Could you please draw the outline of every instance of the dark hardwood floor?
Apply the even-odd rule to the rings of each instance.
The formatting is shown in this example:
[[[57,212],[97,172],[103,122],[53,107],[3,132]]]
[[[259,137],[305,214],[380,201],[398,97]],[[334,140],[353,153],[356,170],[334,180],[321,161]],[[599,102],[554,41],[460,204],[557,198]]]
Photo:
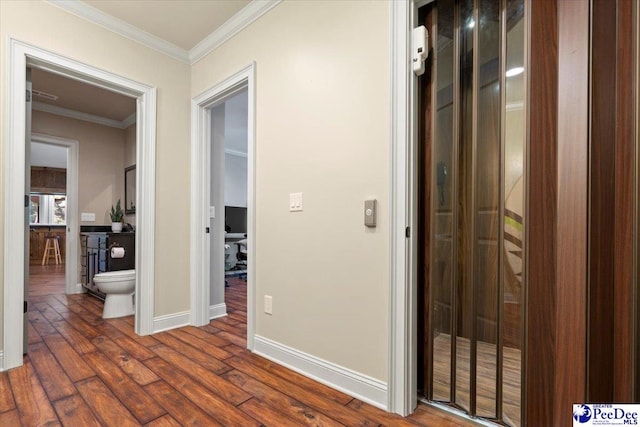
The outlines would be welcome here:
[[[64,270],[33,267],[30,291],[29,328],[29,352],[22,367],[0,373],[0,426],[175,426],[445,426],[464,426],[473,424],[422,405],[408,418],[392,415],[246,351],[246,282],[232,278],[225,294],[229,315],[202,327],[186,327],[145,337],[137,336],[133,330],[133,317],[105,320],[101,318],[102,302],[86,295],[64,295]]]

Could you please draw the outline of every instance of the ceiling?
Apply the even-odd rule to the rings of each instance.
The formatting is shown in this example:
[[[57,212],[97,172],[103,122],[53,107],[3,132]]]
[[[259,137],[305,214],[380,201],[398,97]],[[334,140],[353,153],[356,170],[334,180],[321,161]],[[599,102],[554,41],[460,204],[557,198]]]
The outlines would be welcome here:
[[[190,50],[249,4],[251,0],[126,0],[122,1],[104,0],[86,0],[75,4],[84,4],[85,9],[93,8],[114,18],[188,51]],[[56,113],[60,113],[61,109],[70,110],[82,113],[114,121],[114,125],[125,122],[136,110],[136,103],[135,99],[71,79],[34,68],[32,72],[33,90],[57,96],[56,101],[33,93],[34,109]],[[64,116],[69,111],[61,111]]]
[[[217,29],[234,15],[250,3],[249,0],[149,0],[124,1],[102,0],[84,0],[86,4],[160,38],[187,50],[191,49],[202,40]]]
[[[32,69],[32,78],[34,94],[33,101],[36,105],[35,110],[42,109],[38,104],[44,104],[114,120],[119,122],[123,121],[136,112],[136,100],[132,98],[75,80],[38,69]],[[58,100],[53,100],[37,95],[37,91],[57,96]]]

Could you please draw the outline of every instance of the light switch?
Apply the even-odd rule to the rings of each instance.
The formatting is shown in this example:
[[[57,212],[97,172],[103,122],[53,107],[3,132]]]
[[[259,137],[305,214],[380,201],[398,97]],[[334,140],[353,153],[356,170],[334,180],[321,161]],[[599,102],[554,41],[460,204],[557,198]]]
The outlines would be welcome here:
[[[211,218],[215,218],[215,206],[210,206],[209,209],[209,217]]]
[[[370,227],[376,227],[376,198],[371,200],[365,200],[364,207],[364,222],[365,226]]]
[[[273,305],[272,296],[266,295],[264,295],[264,312],[271,315],[273,310]]]
[[[289,208],[290,211],[293,212],[301,211],[303,210],[302,201],[302,193],[300,192],[298,193],[290,193]]]
[[[83,213],[85,212],[81,213],[81,221],[88,222],[95,222],[96,218],[95,213]]]

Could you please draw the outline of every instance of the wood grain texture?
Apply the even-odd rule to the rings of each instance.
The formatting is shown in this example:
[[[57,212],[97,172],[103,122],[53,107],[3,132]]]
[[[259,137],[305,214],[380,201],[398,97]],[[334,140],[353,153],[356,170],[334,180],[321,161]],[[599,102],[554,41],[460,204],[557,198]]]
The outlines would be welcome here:
[[[589,227],[589,292],[588,395],[587,400],[591,402],[611,402],[613,398],[613,360],[614,336],[611,332],[614,326],[614,292],[611,292],[616,254],[614,250],[615,236],[611,229],[615,227],[616,206],[615,161],[617,140],[616,135],[616,79],[611,77],[616,75],[616,29],[617,11],[614,2],[603,0],[592,0],[593,13],[592,18],[593,33],[599,35],[592,38],[591,101],[591,138],[589,158],[590,166],[589,186],[590,196]]]
[[[133,415],[120,401],[111,391],[106,384],[96,377],[76,383],[76,387],[83,398],[94,414],[104,426],[116,425],[124,427],[136,426],[140,424]]]
[[[529,134],[528,145],[528,199],[526,217],[528,222],[526,260],[526,308],[525,331],[526,340],[524,361],[526,380],[524,392],[525,417],[523,422],[531,426],[552,426],[555,383],[556,335],[556,250],[557,190],[557,165],[558,33],[557,0],[529,0],[527,4],[529,12],[529,32],[526,36],[529,41],[528,72],[530,90],[528,94]]]
[[[634,318],[633,306],[634,287],[638,282],[638,277],[634,277],[633,238],[640,225],[634,217],[634,203],[637,203],[638,194],[633,191],[637,172],[634,163],[638,146],[635,135],[638,125],[635,121],[635,111],[639,104],[638,88],[634,80],[634,70],[638,62],[634,48],[634,42],[637,38],[637,22],[634,26],[634,2],[626,0],[617,0],[616,77],[616,119],[617,129],[615,151],[615,242],[614,271],[613,312],[614,316],[613,339],[616,344],[613,353],[613,402],[634,402],[633,390],[634,381],[638,381],[637,367],[633,368]],[[640,396],[635,396],[636,403]]]
[[[118,319],[116,326],[113,319],[104,320],[95,315],[100,303],[87,295],[41,294],[32,296],[32,321],[41,323],[48,334],[32,345],[33,354],[26,356],[24,366],[0,374],[0,425],[20,426],[96,425],[124,427],[146,425],[155,427],[189,425],[222,425],[226,426],[293,425],[331,427],[350,425],[380,426],[385,425],[443,425],[470,426],[474,423],[419,405],[417,420],[386,413],[362,402],[355,403],[352,397],[311,380],[272,362],[250,353],[245,349],[246,334],[238,322],[243,316],[222,320],[215,320],[202,328],[186,327],[177,332],[158,334],[151,339],[139,340],[132,337],[133,317]],[[65,392],[53,401],[45,392],[42,382],[55,380],[64,384],[65,375],[77,392],[69,395]],[[236,312],[241,310],[241,301],[246,299],[246,283],[235,278],[229,280],[236,303]],[[194,348],[200,341],[219,346],[222,352],[216,352],[208,345],[208,353]],[[59,360],[65,356],[78,362],[78,373],[70,373],[73,363]],[[32,356],[40,366],[47,366],[47,371],[37,372],[33,369]],[[228,356],[223,362],[210,353]],[[226,360],[232,360],[239,369],[232,367]],[[124,332],[125,324],[130,328],[130,333]],[[48,318],[54,320],[52,330]],[[58,364],[50,362],[58,358]]]
[[[102,425],[93,414],[91,410],[82,398],[78,395],[74,395],[54,402],[54,407],[60,420],[64,426],[90,427],[92,426],[99,427]]]
[[[556,365],[554,409],[554,423],[558,425],[566,420],[566,411],[574,402],[584,402],[586,398],[586,387],[587,281],[588,236],[586,232],[588,221],[588,186],[589,114],[589,0],[558,1],[559,52],[558,99],[558,203],[557,244],[556,323]]]

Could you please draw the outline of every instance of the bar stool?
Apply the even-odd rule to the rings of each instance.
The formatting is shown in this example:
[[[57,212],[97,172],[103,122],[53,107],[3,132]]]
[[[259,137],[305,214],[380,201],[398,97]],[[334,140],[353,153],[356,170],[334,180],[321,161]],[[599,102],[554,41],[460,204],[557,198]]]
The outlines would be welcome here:
[[[49,233],[45,235],[46,241],[44,252],[42,260],[42,266],[48,264],[50,257],[54,257],[56,265],[58,264],[62,264],[61,253],[60,255],[59,241],[60,237]]]

